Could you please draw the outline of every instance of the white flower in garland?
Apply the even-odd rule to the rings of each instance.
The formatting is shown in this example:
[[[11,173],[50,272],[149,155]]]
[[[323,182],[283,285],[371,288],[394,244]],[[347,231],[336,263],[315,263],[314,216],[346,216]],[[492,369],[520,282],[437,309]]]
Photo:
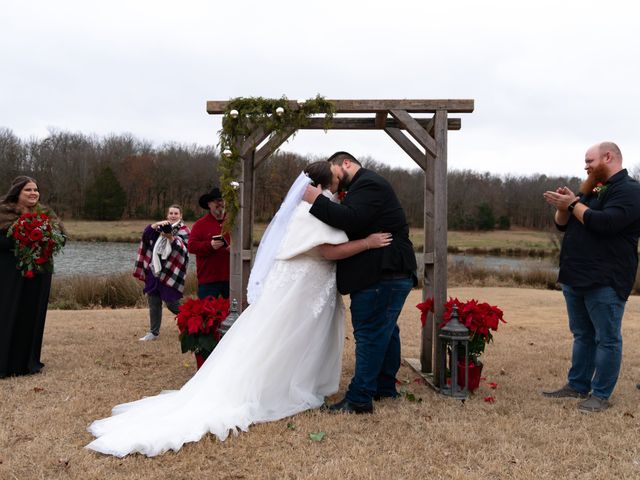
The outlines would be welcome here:
[[[234,109],[229,112],[229,114],[233,119],[237,118],[239,114],[238,110]]]
[[[230,184],[230,185],[234,191],[238,189],[240,185],[239,182],[235,181],[231,181]]]
[[[225,157],[230,158],[232,155],[232,151],[229,149],[225,149],[223,152],[223,154]]]
[[[284,113],[284,108],[282,107],[277,107],[276,109],[276,113],[278,116],[282,116]]]

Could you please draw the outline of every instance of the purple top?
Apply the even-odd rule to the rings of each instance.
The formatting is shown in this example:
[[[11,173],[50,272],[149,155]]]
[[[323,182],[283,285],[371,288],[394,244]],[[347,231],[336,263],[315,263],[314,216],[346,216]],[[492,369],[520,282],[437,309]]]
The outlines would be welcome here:
[[[143,290],[144,294],[160,296],[161,299],[166,302],[174,302],[178,300],[183,296],[181,292],[160,282],[159,278],[155,276],[149,267],[145,273],[145,285]],[[160,235],[156,230],[152,229],[149,224],[145,229],[143,233],[142,239],[145,245],[150,245],[152,249]]]

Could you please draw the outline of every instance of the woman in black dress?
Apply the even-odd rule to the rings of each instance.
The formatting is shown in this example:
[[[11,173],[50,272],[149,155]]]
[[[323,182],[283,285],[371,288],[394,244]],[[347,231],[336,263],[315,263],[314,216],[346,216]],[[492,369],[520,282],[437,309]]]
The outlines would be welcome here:
[[[17,375],[25,375],[39,372],[45,366],[40,360],[42,342],[51,282],[51,273],[37,270],[26,276],[18,266],[15,251],[15,239],[7,236],[9,230],[24,213],[40,211],[48,216],[54,228],[63,233],[62,227],[54,213],[39,202],[39,193],[36,181],[29,177],[21,176],[14,179],[8,193],[0,199],[0,282],[2,286],[0,290],[0,378]]]

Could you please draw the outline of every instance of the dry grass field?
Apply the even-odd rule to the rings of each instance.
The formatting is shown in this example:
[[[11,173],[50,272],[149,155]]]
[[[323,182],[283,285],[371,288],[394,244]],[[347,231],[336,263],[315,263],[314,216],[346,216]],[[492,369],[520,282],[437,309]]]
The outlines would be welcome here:
[[[46,367],[40,375],[0,380],[0,479],[300,479],[509,479],[640,478],[640,393],[634,386],[640,379],[640,297],[630,298],[624,322],[624,363],[611,410],[589,416],[576,411],[576,400],[550,400],[542,397],[539,390],[563,384],[570,355],[570,340],[561,292],[510,288],[453,288],[449,293],[462,299],[476,298],[502,307],[509,324],[501,325],[484,357],[485,378],[476,394],[464,403],[442,397],[428,388],[410,368],[402,366],[399,376],[403,390],[416,396],[379,402],[372,416],[333,415],[315,410],[273,423],[256,425],[222,443],[210,437],[152,459],[137,455],[119,459],[96,454],[83,448],[92,438],[85,430],[89,422],[108,415],[113,405],[181,386],[195,371],[193,356],[180,354],[176,329],[167,310],[160,340],[142,344],[136,340],[147,328],[147,311],[142,309],[63,311],[51,311],[48,316],[43,357]],[[413,291],[400,318],[404,357],[419,356],[419,315],[414,306],[420,300],[420,291]],[[348,327],[341,390],[345,388],[353,369],[353,340]],[[309,433],[324,432],[322,441],[311,440]]]

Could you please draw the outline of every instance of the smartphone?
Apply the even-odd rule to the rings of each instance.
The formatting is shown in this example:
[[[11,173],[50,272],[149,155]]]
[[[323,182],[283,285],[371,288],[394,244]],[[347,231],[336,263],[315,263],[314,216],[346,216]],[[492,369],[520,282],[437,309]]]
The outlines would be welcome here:
[[[224,243],[224,247],[227,247],[228,245],[228,243],[224,237],[225,236],[219,235],[214,235],[213,237],[212,235],[212,240],[216,240],[221,241]]]

